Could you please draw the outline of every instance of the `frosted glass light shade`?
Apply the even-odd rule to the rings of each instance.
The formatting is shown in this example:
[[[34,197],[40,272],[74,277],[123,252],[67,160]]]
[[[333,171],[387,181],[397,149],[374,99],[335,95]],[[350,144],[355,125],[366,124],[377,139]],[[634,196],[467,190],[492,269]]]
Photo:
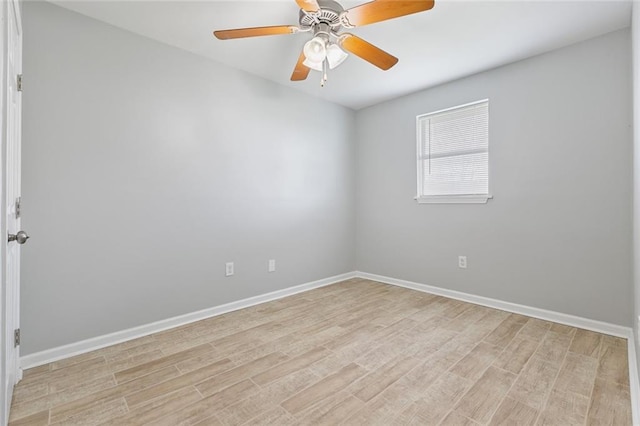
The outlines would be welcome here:
[[[328,61],[330,70],[340,65],[348,57],[347,53],[342,50],[339,46],[335,44],[331,44],[327,49],[326,57]]]
[[[306,58],[311,61],[321,63],[326,58],[327,54],[327,50],[325,41],[319,37],[315,37],[310,40],[304,45],[303,52]]]
[[[310,69],[322,72],[322,61],[318,62],[310,61],[308,58],[303,61],[303,65]]]

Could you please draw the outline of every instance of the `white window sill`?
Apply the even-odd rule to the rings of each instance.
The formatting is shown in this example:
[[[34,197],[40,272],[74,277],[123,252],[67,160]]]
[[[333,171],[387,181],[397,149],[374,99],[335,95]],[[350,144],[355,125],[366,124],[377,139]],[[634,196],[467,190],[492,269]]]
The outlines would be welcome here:
[[[420,196],[413,198],[420,204],[468,204],[487,203],[488,200],[494,197],[491,195],[447,195],[445,196]]]

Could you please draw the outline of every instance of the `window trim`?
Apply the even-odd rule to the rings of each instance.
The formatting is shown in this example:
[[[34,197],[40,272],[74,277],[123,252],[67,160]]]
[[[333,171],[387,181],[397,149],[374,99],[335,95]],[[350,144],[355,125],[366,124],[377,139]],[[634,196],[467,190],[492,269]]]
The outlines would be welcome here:
[[[421,196],[423,197],[417,196],[413,198],[420,204],[444,204],[448,203],[453,204],[486,204],[488,200],[494,197],[490,194],[483,194],[479,195],[455,195]]]
[[[435,111],[424,114],[417,115],[415,124],[416,130],[416,140],[417,190],[418,194],[414,198],[418,204],[486,204],[488,200],[494,198],[490,191],[491,183],[491,179],[489,179],[489,186],[487,194],[481,194],[459,195],[455,194],[447,195],[422,195],[424,182],[423,167],[421,156],[422,152],[422,143],[420,131],[420,120],[426,117],[442,113],[483,103],[489,103],[489,98],[480,100]],[[489,167],[489,174],[491,169]]]

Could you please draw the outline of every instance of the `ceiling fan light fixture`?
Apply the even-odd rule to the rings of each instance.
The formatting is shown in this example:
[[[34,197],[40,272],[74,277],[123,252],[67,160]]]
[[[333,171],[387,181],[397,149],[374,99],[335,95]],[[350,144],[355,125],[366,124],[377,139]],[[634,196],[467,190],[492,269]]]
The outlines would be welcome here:
[[[303,50],[305,57],[310,61],[316,63],[322,63],[327,55],[327,48],[326,43],[324,39],[317,36],[305,43]]]
[[[333,69],[338,66],[344,62],[349,55],[341,49],[337,44],[331,44],[327,49],[327,53],[326,57],[329,64],[330,69]]]
[[[330,44],[327,48],[326,60],[328,61],[329,69],[333,69],[341,64],[349,55],[341,49],[338,45],[334,44]],[[323,61],[311,61],[308,57],[303,61],[303,65],[310,69],[322,72],[323,70]]]

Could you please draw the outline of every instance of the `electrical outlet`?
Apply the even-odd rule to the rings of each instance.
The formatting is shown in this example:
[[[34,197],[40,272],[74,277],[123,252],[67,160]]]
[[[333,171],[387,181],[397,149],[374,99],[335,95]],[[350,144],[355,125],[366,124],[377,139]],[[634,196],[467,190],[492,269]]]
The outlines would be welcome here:
[[[467,267],[467,257],[465,256],[459,256],[458,259],[458,264],[459,268],[463,268],[466,269]]]
[[[272,259],[268,261],[268,272],[274,272],[276,269],[276,261],[273,259]]]
[[[227,262],[225,265],[225,276],[230,276],[234,275],[234,263],[232,262]]]

